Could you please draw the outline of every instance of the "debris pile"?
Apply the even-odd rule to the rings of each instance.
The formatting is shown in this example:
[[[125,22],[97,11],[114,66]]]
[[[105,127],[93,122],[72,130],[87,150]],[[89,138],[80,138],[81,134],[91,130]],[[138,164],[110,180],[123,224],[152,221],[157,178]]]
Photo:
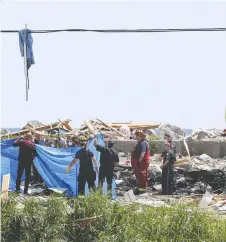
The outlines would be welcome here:
[[[192,132],[191,136],[188,137],[188,139],[193,140],[213,140],[222,141],[226,141],[226,137],[224,137],[222,136],[223,132],[221,129],[205,129],[207,130],[201,129],[197,129]]]
[[[162,141],[163,139],[164,141],[164,134],[166,133],[170,135],[174,140],[182,139],[185,135],[184,130],[176,126],[169,124],[161,124],[157,130],[156,128],[156,133]]]
[[[145,131],[149,129],[154,128],[152,129],[159,127],[160,123],[140,124],[131,124],[133,123],[127,124],[120,124],[116,123],[110,124],[104,122],[99,119],[94,119],[96,120],[86,120],[80,129],[76,129],[69,132],[67,135],[76,136],[85,135],[89,137],[93,137],[95,135],[99,133],[104,135],[105,140],[111,139],[122,140],[127,140],[136,137],[132,136],[134,133],[138,128],[142,128]]]
[[[1,129],[1,136],[4,135],[8,135],[10,132],[8,129],[2,128]]]
[[[222,159],[213,159],[207,155],[205,154],[200,156],[190,157],[185,157],[177,161],[177,165],[175,169],[175,179],[176,195],[184,195],[204,194],[208,186],[215,192],[219,194],[226,193],[226,157]],[[121,181],[120,182],[117,187],[120,193],[122,196],[125,192],[135,188],[136,184],[136,179],[133,173],[131,165],[125,163],[125,157],[120,156],[120,163],[115,172],[115,178]],[[149,168],[148,185],[151,190],[152,194],[161,194],[161,183],[162,171],[160,168],[161,163],[157,154],[156,156],[152,156],[151,161]]]

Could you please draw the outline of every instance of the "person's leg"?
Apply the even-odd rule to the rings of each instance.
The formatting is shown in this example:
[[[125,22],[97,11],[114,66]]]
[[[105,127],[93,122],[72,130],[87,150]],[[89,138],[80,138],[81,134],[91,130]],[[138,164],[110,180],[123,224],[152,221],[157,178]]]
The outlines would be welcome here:
[[[39,174],[33,162],[32,165],[32,169],[35,183],[36,182],[38,182],[38,178]]]
[[[162,171],[162,195],[169,195],[169,167],[167,166],[163,168]]]
[[[104,177],[105,179],[104,173],[104,169],[101,165],[99,172],[98,183],[98,187],[103,187]]]
[[[94,171],[89,171],[91,172],[87,173],[87,178],[86,178],[87,180],[89,191],[91,188],[94,192],[95,188],[95,184],[96,174]]]
[[[30,180],[31,170],[31,163],[27,163],[25,167],[25,177],[26,175],[25,183],[24,194],[27,194],[28,193],[28,189]]]
[[[80,195],[84,195],[85,189],[85,182],[86,184],[85,176],[84,172],[80,172],[78,178],[78,194]]]
[[[107,184],[108,190],[112,189],[112,185],[113,175],[113,170],[111,167],[109,170],[109,167],[107,171],[106,169],[106,174]]]
[[[139,182],[139,189],[144,190],[146,190],[147,186],[148,174],[148,169],[149,163],[147,161],[143,161],[140,163],[140,167]]]
[[[137,187],[139,187],[139,182],[140,178],[139,180],[140,174],[140,169],[139,165],[138,160],[133,159],[132,158],[131,163],[133,170],[134,173],[136,178]]]
[[[174,178],[174,170],[173,165],[169,167],[169,184],[168,195],[172,195],[175,191]]]
[[[20,186],[22,174],[23,174],[24,166],[23,162],[19,161],[18,164],[17,176],[16,183],[16,192],[20,192]]]

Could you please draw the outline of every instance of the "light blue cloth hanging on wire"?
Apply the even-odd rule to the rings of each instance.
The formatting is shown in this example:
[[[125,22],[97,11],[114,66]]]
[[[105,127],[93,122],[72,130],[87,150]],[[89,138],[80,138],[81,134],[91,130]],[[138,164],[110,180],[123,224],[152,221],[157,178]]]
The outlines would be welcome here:
[[[26,51],[27,59],[27,69],[29,69],[33,63],[34,64],[35,64],[34,59],[33,51],[32,47],[33,43],[33,39],[31,34],[31,30],[27,29],[22,29],[24,30],[19,31],[19,44],[20,48],[21,56],[24,57],[24,43],[26,43],[26,47],[27,53]]]

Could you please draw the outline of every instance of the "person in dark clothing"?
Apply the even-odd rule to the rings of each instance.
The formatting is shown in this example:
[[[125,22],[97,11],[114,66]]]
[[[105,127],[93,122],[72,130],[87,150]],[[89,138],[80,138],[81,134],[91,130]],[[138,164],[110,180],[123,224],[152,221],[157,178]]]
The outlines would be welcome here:
[[[94,146],[97,148],[95,149],[101,153],[100,160],[99,182],[99,186],[103,186],[104,179],[106,178],[108,186],[108,189],[112,189],[112,184],[114,168],[119,162],[119,157],[117,152],[113,149],[114,143],[111,141],[108,142],[108,147],[99,145],[97,139],[94,140]]]
[[[175,157],[174,163],[176,163],[176,154],[177,150],[176,149],[176,145],[173,143],[171,135],[167,134],[165,134],[164,137],[166,141],[170,144],[170,148],[173,153],[174,151],[174,159]]]
[[[32,141],[32,136],[30,133],[26,135],[26,139],[21,138],[16,140],[13,144],[14,147],[19,147],[19,153],[18,162],[19,160],[18,167],[16,183],[16,192],[18,192],[20,191],[20,187],[21,179],[24,169],[25,169],[25,177],[26,175],[25,183],[24,194],[26,194],[28,193],[29,181],[30,183],[31,168],[32,162],[35,156],[37,156],[35,145]]]
[[[68,167],[66,171],[68,173],[75,163],[79,160],[80,160],[80,164],[78,180],[78,193],[83,196],[85,189],[85,185],[87,181],[89,189],[91,189],[95,190],[95,185],[96,173],[94,171],[98,172],[98,166],[97,161],[93,153],[93,152],[88,149],[87,148],[87,140],[84,138],[80,138],[79,143],[80,141],[80,146],[82,147],[76,154],[75,158],[73,159],[71,163]],[[93,169],[93,165],[92,161],[94,162],[95,166],[95,171]]]
[[[174,191],[174,164],[175,160],[174,153],[170,148],[170,144],[166,142],[164,145],[165,150],[163,153],[163,164],[160,168],[162,169],[162,195],[172,195]]]

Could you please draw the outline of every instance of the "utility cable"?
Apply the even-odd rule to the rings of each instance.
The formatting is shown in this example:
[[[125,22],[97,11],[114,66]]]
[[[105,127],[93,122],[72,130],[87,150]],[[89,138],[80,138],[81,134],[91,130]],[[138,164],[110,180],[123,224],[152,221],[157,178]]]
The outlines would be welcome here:
[[[185,28],[181,29],[68,29],[48,30],[30,30],[31,33],[48,33],[67,32],[89,32],[108,33],[155,33],[174,32],[221,32],[226,31],[226,28]],[[16,30],[1,30],[1,33],[17,33],[20,31]]]

